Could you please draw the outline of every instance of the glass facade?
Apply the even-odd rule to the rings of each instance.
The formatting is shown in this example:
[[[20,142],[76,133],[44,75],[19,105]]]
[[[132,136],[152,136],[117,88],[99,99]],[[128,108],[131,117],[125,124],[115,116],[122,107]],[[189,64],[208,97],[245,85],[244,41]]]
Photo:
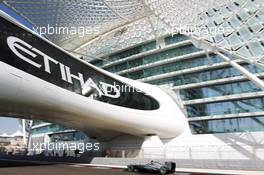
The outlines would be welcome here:
[[[215,70],[215,69],[209,71],[197,72],[198,73],[185,74],[173,77],[166,78],[157,80],[151,81],[149,83],[158,85],[167,84],[174,84],[172,85],[177,86],[194,83],[199,83],[207,81],[221,79],[225,78],[234,77],[241,75],[241,73],[236,69],[232,67],[227,67],[229,68],[223,68]],[[259,73],[263,72],[263,68],[260,68],[253,65],[247,65],[249,64],[242,66],[251,72],[254,73]]]
[[[202,66],[208,65],[208,68],[198,69],[194,72],[190,73],[185,73],[175,76],[148,81],[147,83],[158,85],[164,85],[169,84],[173,86],[179,86],[183,85],[203,83],[203,86],[200,87],[180,89],[180,96],[183,101],[233,95],[237,95],[245,93],[261,92],[261,89],[251,82],[247,80],[243,80],[236,82],[226,82],[215,84],[206,85],[204,82],[239,76],[242,74],[236,69],[228,65],[216,68],[215,69],[214,64],[224,62],[222,58],[216,55],[211,54],[208,56],[198,56],[160,65],[139,69],[135,71],[132,70],[120,75],[133,79],[140,79],[164,74],[182,70],[187,70],[191,68],[198,68]],[[188,115],[187,117],[191,119],[197,117],[217,115],[222,117],[222,119],[212,120],[214,119],[189,121],[190,127],[193,134],[202,134],[223,133],[234,132],[257,131],[264,131],[264,115],[259,117],[250,116],[242,118],[237,116],[233,118],[225,118],[229,113],[234,115],[242,113],[259,112],[264,111],[264,98],[251,96],[251,98],[236,100],[227,99],[224,101],[219,102],[188,105],[184,105]],[[190,44],[183,46],[175,46],[174,48],[164,49],[160,51],[156,51],[145,56],[139,57],[125,61],[125,59],[137,52],[126,50],[124,53],[120,52],[114,55],[115,60],[124,58],[124,61],[114,65],[110,65],[105,69],[112,72],[117,72],[160,61],[197,52],[202,50],[196,48]],[[189,38],[182,35],[166,36],[164,39],[165,47],[178,42],[184,41]],[[241,65],[252,73],[263,73],[264,69],[244,63],[239,63]],[[113,58],[106,61],[112,62]]]
[[[180,90],[181,99],[186,100],[190,100],[206,98],[219,96],[223,96],[237,94],[243,93],[258,92],[262,90],[253,83],[249,81],[246,82],[240,82],[225,84],[216,85],[212,86],[197,88],[190,89]]]
[[[118,53],[113,54],[109,56],[108,57],[106,60],[104,57],[104,64],[113,62],[121,59],[124,58],[139,54],[140,53],[155,49],[156,47],[156,41],[151,41],[153,42],[148,42],[148,43],[137,46],[126,50]]]
[[[199,51],[201,51],[201,50],[197,48],[190,44],[191,45],[187,45],[175,48],[170,49],[156,53],[151,54],[146,56],[137,58],[132,60],[126,61],[116,65],[106,68],[107,71],[114,72],[114,73],[117,72],[131,68],[132,68],[144,65],[151,63],[176,57],[188,54]]]
[[[92,60],[90,63],[94,65],[99,67],[103,65],[103,60],[99,59],[95,59],[97,60]]]
[[[165,37],[164,40],[166,45],[168,45],[183,41],[187,39],[188,39],[188,37],[184,35],[174,34],[176,35]]]
[[[101,59],[92,60],[90,63],[96,66],[101,66],[105,64],[111,63],[119,60],[125,58],[142,53],[148,51],[155,49],[156,49],[156,41],[152,41],[135,47],[133,47],[124,51],[107,56],[109,57],[104,57]],[[121,64],[114,66],[113,66],[107,69],[108,71],[115,72],[121,71],[128,68],[127,66],[127,62]]]
[[[61,125],[56,124],[52,124],[50,125],[37,128],[31,129],[31,134],[35,135],[36,134],[42,134],[46,133],[59,132],[67,130],[73,130],[68,128],[67,128]]]
[[[127,73],[126,77],[134,79],[146,78],[147,77],[158,75],[175,71],[183,70],[185,69],[197,67],[206,65],[214,63],[219,63],[223,61],[219,56],[214,55],[213,57],[207,58],[207,56],[203,56],[195,58],[184,60],[166,64],[144,69],[139,71],[136,71],[131,73]]]
[[[191,130],[193,134],[207,134],[224,133],[243,132],[245,132],[264,131],[264,116],[258,116],[260,117],[251,116],[253,117],[241,118],[224,119],[218,120],[213,120],[193,121],[189,122]]]
[[[216,103],[200,104],[189,105],[187,106],[186,107],[188,113],[188,117],[195,117],[208,116],[217,115],[234,114],[252,112],[259,112],[264,110],[264,98],[256,98],[254,99],[249,99],[232,101],[220,102]]]
[[[36,126],[39,125],[47,123],[40,120],[34,120],[32,124],[32,126]]]
[[[75,131],[77,132],[70,132],[62,133],[50,134],[50,141],[53,142],[57,142],[72,141],[76,141],[85,140],[87,138],[85,134],[81,132]]]

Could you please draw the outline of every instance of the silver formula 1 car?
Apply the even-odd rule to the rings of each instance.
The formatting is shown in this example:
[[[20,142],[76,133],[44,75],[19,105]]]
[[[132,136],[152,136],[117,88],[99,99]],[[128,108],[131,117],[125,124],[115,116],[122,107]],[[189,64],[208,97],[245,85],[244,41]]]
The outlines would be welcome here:
[[[163,164],[155,161],[151,161],[150,163],[143,165],[129,165],[127,166],[127,170],[130,172],[135,172],[133,171],[140,172],[153,173],[166,174],[173,173],[175,172],[176,164],[175,162],[166,162]]]

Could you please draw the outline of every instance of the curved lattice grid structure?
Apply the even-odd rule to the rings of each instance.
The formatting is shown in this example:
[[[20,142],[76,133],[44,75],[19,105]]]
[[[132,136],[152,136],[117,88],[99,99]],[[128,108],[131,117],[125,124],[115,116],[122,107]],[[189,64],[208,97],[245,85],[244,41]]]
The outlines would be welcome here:
[[[264,16],[264,0],[240,0],[230,1],[232,0],[214,1],[204,0],[199,2],[194,0],[185,1],[171,0],[146,0],[147,6],[165,23],[172,27],[174,31],[178,31],[184,28],[191,32],[187,33],[197,46],[201,48],[211,50],[215,52],[222,52],[234,59],[239,58],[251,63],[264,66],[263,63],[264,53],[263,32]]]
[[[208,30],[211,26],[217,28],[221,27],[225,30],[214,35],[211,33],[207,35],[196,34],[195,37],[205,41],[214,46],[231,57],[236,58],[244,59],[244,60],[255,64],[259,64],[263,66],[264,60],[263,61],[264,55],[264,32],[263,28],[264,20],[264,1],[260,0],[255,1],[249,0],[239,0],[241,1],[231,2],[224,6],[212,9],[207,12],[203,12],[200,16],[202,22],[201,22],[200,26],[205,26]]]
[[[68,50],[73,50],[78,47],[94,38],[95,38],[116,28],[121,27],[127,24],[149,15],[149,11],[145,7],[140,0],[129,0],[125,1],[107,0],[103,1],[103,0],[48,0],[5,0],[4,3],[19,13],[19,14],[27,19],[34,25],[39,27],[56,26],[68,27],[69,28],[73,27],[77,28],[84,27],[91,29],[91,32],[86,33],[85,36],[80,37],[79,35],[73,34],[65,34],[63,33],[46,35],[49,39],[58,45]]]
[[[48,38],[58,45],[68,50],[85,55],[101,56],[144,41],[154,39],[165,34],[182,31],[182,27],[186,31],[191,40],[199,47],[216,52],[221,52],[233,59],[243,59],[248,62],[259,65],[263,65],[264,60],[264,46],[263,42],[264,36],[264,0],[223,0],[219,1],[213,0],[111,0],[70,0],[66,1],[62,0],[4,0],[3,2],[14,9],[20,14],[26,18],[36,26],[55,26],[76,27],[87,26],[98,29],[97,31],[84,36],[60,34],[56,35],[47,35]]]

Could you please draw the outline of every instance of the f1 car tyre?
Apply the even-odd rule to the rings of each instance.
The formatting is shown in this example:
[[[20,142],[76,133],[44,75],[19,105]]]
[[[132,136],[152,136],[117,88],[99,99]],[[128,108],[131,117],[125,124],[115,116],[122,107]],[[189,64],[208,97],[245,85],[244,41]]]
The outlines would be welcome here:
[[[134,171],[134,167],[132,166],[128,166],[128,170],[129,172],[133,172]]]
[[[162,174],[166,174],[167,173],[167,169],[165,167],[161,167],[160,170],[161,175]]]

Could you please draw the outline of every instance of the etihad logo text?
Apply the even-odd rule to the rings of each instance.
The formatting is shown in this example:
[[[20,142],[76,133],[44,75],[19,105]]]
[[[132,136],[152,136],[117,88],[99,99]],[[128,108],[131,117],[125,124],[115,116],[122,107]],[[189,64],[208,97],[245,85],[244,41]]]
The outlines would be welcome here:
[[[95,82],[94,82],[92,78],[88,78],[85,82],[83,74],[78,72],[78,75],[75,75],[71,74],[71,68],[65,65],[54,59],[37,49],[33,47],[19,38],[13,36],[9,36],[7,39],[7,43],[9,47],[12,51],[15,54],[21,59],[35,67],[41,69],[44,65],[44,69],[46,73],[52,74],[51,68],[51,64],[55,64],[59,66],[60,73],[61,75],[61,79],[71,84],[73,84],[73,79],[77,80],[80,84],[82,88],[82,95],[89,96],[96,91],[99,95],[100,96],[104,96],[112,98],[119,98],[120,96],[120,91],[113,85],[100,81],[98,86]],[[43,58],[43,65],[33,61],[38,55],[42,56]],[[31,57],[29,58],[21,54],[19,51],[21,51],[29,55]]]

